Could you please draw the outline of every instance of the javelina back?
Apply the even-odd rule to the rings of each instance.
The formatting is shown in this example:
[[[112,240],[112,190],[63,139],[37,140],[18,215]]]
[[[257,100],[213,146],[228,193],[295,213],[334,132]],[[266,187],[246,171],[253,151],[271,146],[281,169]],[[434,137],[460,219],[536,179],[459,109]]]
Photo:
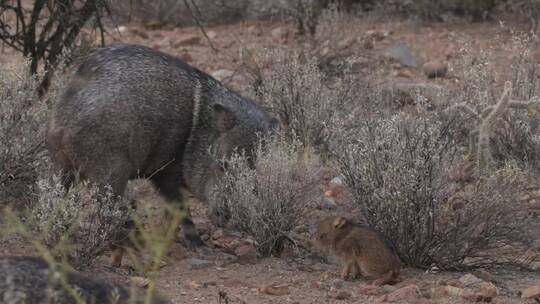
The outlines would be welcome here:
[[[277,125],[258,104],[226,88],[212,77],[177,58],[142,46],[120,44],[97,49],[81,61],[56,105],[49,125],[48,138],[48,148],[53,161],[65,174],[65,186],[69,189],[75,178],[75,172],[80,178],[112,186],[114,193],[121,195],[124,191],[128,180],[141,177],[150,179],[167,200],[180,202],[180,188],[185,187],[201,201],[205,201],[208,191],[221,167],[214,161],[229,156],[236,148],[250,153],[258,135],[265,135]],[[184,233],[193,246],[202,243],[197,235],[185,233],[194,230],[190,219],[184,221]]]
[[[76,272],[57,272],[64,274],[68,284],[69,289],[60,282],[60,278],[43,259],[35,257],[0,257],[0,303],[33,303],[37,304],[44,303],[69,304],[77,302],[68,289],[76,291],[85,303],[103,303],[130,304],[145,303],[145,295],[118,284],[113,284],[99,279],[91,278]],[[156,295],[150,303],[157,304],[165,304],[165,300]]]

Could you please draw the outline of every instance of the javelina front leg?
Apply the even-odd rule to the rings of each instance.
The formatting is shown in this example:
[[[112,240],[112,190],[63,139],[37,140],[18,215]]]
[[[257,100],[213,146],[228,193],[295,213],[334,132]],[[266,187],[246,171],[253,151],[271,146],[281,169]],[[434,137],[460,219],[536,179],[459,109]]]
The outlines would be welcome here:
[[[188,247],[192,249],[205,245],[200,237],[196,228],[191,218],[191,216],[188,205],[183,201],[181,191],[181,184],[178,177],[173,167],[171,167],[155,175],[151,179],[158,189],[161,195],[163,195],[168,202],[176,207],[180,210],[185,210],[186,214],[182,221],[181,225],[184,238]]]

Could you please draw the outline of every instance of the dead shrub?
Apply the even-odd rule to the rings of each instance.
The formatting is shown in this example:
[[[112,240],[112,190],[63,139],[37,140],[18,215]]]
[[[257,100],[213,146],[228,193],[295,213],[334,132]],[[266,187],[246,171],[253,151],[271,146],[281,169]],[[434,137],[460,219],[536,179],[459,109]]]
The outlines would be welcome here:
[[[270,71],[263,72],[261,81],[256,89],[261,98],[279,117],[283,131],[289,139],[297,137],[305,146],[312,146],[319,152],[327,152],[329,135],[328,130],[329,125],[338,113],[342,113],[348,104],[352,104],[354,92],[352,79],[336,79],[332,82],[325,78],[323,73],[318,69],[318,59],[292,50],[273,50],[267,54],[272,62]]]
[[[232,226],[254,238],[258,250],[262,255],[279,254],[283,248],[285,241],[290,240],[289,234],[305,219],[309,207],[317,199],[318,182],[316,161],[304,155],[302,145],[297,141],[290,143],[281,139],[274,138],[265,144],[260,143],[256,149],[256,158],[251,165],[250,160],[243,155],[238,154],[227,160],[225,173],[222,179],[215,188],[209,201],[212,213],[222,222],[229,221]]]
[[[117,198],[112,192],[111,188],[100,189],[96,185],[85,183],[80,183],[73,187],[66,193],[59,177],[53,174],[39,179],[37,193],[38,197],[37,202],[32,212],[32,224],[40,235],[43,243],[49,247],[57,250],[57,255],[68,254],[69,263],[78,268],[88,266],[103,250],[108,248],[115,239],[117,233],[121,230],[128,218],[128,207],[124,200]]]
[[[40,75],[30,76],[26,70],[26,65],[16,68],[0,67],[0,205],[9,203],[18,208],[28,206],[33,198],[32,195],[39,172],[43,168],[45,151],[43,138],[47,114],[50,108],[44,103],[39,101],[36,95],[36,90],[40,82]]]
[[[366,222],[379,231],[392,242],[402,260],[407,264],[426,269],[435,266],[441,269],[458,269],[506,263],[495,257],[501,253],[494,250],[516,242],[523,243],[526,239],[524,229],[527,225],[525,209],[516,204],[527,184],[525,174],[519,169],[505,167],[489,175],[483,176],[467,188],[462,189],[451,181],[449,171],[462,156],[451,132],[450,123],[441,121],[432,113],[419,109],[417,114],[401,113],[388,118],[366,117],[354,128],[338,128],[335,133],[340,148],[334,152],[346,183],[352,190],[354,200],[361,208]]]

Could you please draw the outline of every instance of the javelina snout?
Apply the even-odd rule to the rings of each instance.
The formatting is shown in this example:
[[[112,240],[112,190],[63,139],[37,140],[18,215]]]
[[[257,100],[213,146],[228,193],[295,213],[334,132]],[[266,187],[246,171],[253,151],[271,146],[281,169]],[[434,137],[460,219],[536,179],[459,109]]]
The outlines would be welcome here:
[[[185,187],[201,201],[207,201],[205,190],[214,179],[215,159],[227,157],[235,150],[244,150],[249,154],[258,136],[263,136],[276,127],[276,122],[270,118],[266,111],[254,102],[228,89],[212,77],[177,58],[145,47],[133,45],[114,45],[93,51],[79,63],[65,90],[55,106],[49,126],[47,143],[52,160],[63,173],[66,181],[66,189],[70,187],[76,172],[82,178],[104,185],[111,185],[115,194],[122,195],[128,180],[141,177],[150,179],[164,197],[171,202],[181,202],[180,188]],[[198,236],[192,233],[186,237],[194,245],[203,244]],[[188,217],[184,222],[184,233],[195,230]],[[214,150],[217,155],[209,155],[209,149]]]

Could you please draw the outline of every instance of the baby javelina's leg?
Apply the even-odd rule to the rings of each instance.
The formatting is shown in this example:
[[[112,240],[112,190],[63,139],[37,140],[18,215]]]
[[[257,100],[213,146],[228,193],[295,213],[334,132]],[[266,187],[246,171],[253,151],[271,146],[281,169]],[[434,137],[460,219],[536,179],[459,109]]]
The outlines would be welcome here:
[[[359,274],[359,270],[356,262],[354,259],[350,259],[346,261],[341,275],[343,280],[353,280],[357,278]]]

